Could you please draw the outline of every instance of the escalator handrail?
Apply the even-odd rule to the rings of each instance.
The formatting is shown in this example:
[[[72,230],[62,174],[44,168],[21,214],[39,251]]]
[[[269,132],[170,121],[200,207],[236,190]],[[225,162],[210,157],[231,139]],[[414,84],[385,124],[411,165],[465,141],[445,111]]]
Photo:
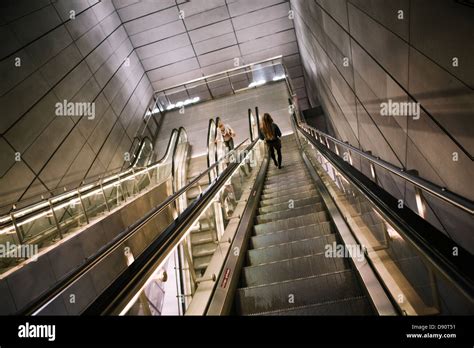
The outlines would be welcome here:
[[[213,118],[209,119],[208,127],[208,131],[207,140],[208,140],[207,147],[207,167],[209,167],[211,166],[209,154],[210,147],[209,146],[211,143],[211,136],[213,136],[212,140],[212,144],[214,144],[215,136],[215,135],[211,134],[211,129],[214,124],[217,129],[217,126]]]
[[[180,127],[178,130],[178,134],[176,139],[177,139],[173,150],[172,161],[172,169],[171,171],[173,179],[173,186],[174,184],[175,175],[176,167],[175,161],[176,159],[176,154],[178,147],[181,134],[185,134],[184,135],[187,143],[188,137],[187,133],[184,127]]]
[[[392,196],[336,154],[309,135],[303,126],[297,123],[295,112],[291,118],[298,129],[314,147],[318,149],[337,170],[345,174],[346,178],[364,194],[366,198],[376,206],[384,218],[399,229],[406,239],[428,259],[430,263],[449,279],[466,294],[472,298],[474,294],[474,270],[472,269],[473,257],[469,252],[457,244],[427,221],[408,208],[400,209],[394,209],[397,205],[398,201]],[[453,246],[458,248],[458,256],[452,257]]]
[[[214,141],[216,141],[217,140],[219,132],[220,132],[219,125],[219,124],[221,121],[220,117],[218,115],[215,120],[216,130],[215,128]],[[218,159],[218,145],[216,142],[215,149],[215,160],[217,163]],[[217,174],[218,175],[222,174],[219,171],[219,167],[216,168]]]
[[[156,238],[112,284],[82,313],[86,315],[109,314],[119,305],[130,299],[132,293],[141,288],[153,271],[153,266],[158,263],[170,253],[176,244],[182,238],[181,234],[185,232],[185,228],[195,220],[199,215],[202,209],[213,199],[215,195],[228,180],[233,171],[240,163],[235,162],[228,166],[220,176],[194,201]],[[246,139],[233,150],[229,152],[217,162],[203,172],[191,182],[177,193],[169,198],[174,200],[199,180],[222,161],[241,147],[249,139]],[[245,151],[250,151],[259,140],[255,140],[246,147]]]
[[[14,223],[12,222],[12,214],[15,219],[15,224],[22,220],[30,218],[35,215],[40,214],[51,209],[49,202],[51,199],[53,208],[58,205],[64,204],[64,202],[75,198],[75,197],[78,192],[83,195],[98,189],[104,183],[110,184],[117,181],[121,181],[127,175],[136,175],[135,168],[146,170],[154,166],[157,166],[164,162],[169,155],[172,148],[172,144],[175,134],[179,134],[179,130],[173,129],[171,133],[165,153],[160,159],[149,165],[141,168],[132,166],[121,172],[101,179],[96,184],[90,184],[82,185],[74,189],[61,194],[61,195],[55,197],[53,196],[31,205],[23,207],[4,216],[0,217],[0,228],[4,228]],[[27,213],[18,216],[22,211],[27,211]],[[137,158],[133,161],[136,163]]]
[[[133,160],[131,164],[127,167],[135,167],[138,161],[142,150],[145,145],[146,141],[149,141],[152,145],[153,148],[153,144],[151,140],[148,136],[144,136],[146,137],[141,138],[140,143],[137,150]]]
[[[139,220],[122,232],[119,237],[106,246],[94,256],[89,259],[74,271],[66,278],[59,282],[51,289],[28,305],[25,309],[21,310],[19,314],[24,315],[33,315],[37,314],[72,284],[113,252],[128,239],[139,229],[151,219],[165,210],[171,204],[179,198],[183,193],[187,191],[196,183],[200,180],[219,164],[219,162],[224,160],[229,156],[240,149],[248,139],[245,140],[213,165],[202,172],[185,186],[167,198],[167,199],[147,213]],[[252,144],[248,146],[253,146],[253,142]]]
[[[471,214],[474,214],[474,203],[470,200],[418,176],[413,175],[407,172],[407,171],[379,158],[369,154],[349,144],[335,138],[305,123],[302,128],[307,128],[312,131],[353,152],[354,152],[363,157],[372,163],[377,165],[383,168],[423,190],[450,204]]]

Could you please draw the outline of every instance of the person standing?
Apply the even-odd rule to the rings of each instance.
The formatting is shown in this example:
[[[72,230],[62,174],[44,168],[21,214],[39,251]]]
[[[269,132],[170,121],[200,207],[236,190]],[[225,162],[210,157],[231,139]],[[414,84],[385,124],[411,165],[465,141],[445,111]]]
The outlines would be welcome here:
[[[269,150],[269,153],[275,165],[280,169],[282,168],[281,140],[280,139],[282,135],[280,130],[278,126],[273,121],[272,117],[266,112],[263,117],[263,121],[260,132],[260,139],[265,140]],[[276,149],[278,160],[275,156],[275,151]]]
[[[225,124],[219,118],[218,128],[222,135],[226,148],[230,151],[234,149],[234,143],[233,138],[237,135],[234,131],[230,126]]]

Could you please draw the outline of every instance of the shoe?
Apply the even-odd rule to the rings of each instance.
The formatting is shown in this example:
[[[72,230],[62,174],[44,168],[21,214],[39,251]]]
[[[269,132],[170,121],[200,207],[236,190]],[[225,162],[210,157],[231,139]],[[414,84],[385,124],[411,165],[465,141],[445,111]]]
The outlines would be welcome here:
[[[279,164],[278,169],[281,169],[282,167],[282,165],[280,165]]]
[[[274,164],[277,168],[278,166],[277,162],[274,162]]]

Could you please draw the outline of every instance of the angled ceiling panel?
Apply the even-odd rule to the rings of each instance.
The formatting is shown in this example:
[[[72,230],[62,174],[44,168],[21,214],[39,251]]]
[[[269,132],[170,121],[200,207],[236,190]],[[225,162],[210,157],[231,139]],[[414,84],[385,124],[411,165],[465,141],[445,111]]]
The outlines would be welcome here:
[[[273,57],[282,54],[291,72],[290,76],[296,86],[304,81],[293,21],[289,17],[290,3],[285,0],[199,0],[181,1],[158,0],[154,1],[114,0],[114,4],[140,60],[155,90],[159,90],[203,76],[234,68],[235,58],[243,65]],[[216,96],[229,90],[230,83],[224,84],[212,83],[209,92]],[[245,76],[233,82],[243,88],[251,82],[252,76]],[[304,88],[300,90],[302,99],[307,97]]]

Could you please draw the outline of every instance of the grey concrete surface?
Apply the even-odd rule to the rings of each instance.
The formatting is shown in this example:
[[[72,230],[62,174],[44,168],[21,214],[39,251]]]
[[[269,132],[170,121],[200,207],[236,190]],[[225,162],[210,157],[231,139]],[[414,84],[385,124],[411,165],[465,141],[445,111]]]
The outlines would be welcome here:
[[[474,188],[468,175],[473,172],[474,116],[472,81],[472,64],[467,57],[474,55],[472,8],[462,2],[415,0],[401,0],[387,1],[365,0],[312,1],[292,0],[290,5],[295,12],[295,31],[301,54],[309,101],[312,107],[321,106],[327,116],[328,126],[335,136],[400,167],[417,170],[420,176],[470,199],[474,199]],[[451,211],[445,214],[431,199],[435,215],[431,212],[431,222],[462,244],[471,248],[473,234],[464,228],[464,217]],[[419,102],[420,118],[381,115],[381,103],[389,101],[401,102]],[[413,191],[388,174],[380,173],[381,184],[395,196],[399,196],[410,204],[414,202]],[[458,57],[460,66],[454,67],[451,60]]]
[[[64,187],[115,167],[121,167],[123,163],[123,153],[129,150],[131,143],[151,96],[152,88],[139,59],[135,52],[113,3],[109,0],[69,1],[58,2],[40,1],[17,2],[9,0],[2,5],[1,21],[3,25],[1,30],[2,44],[0,59],[0,127],[2,155],[4,159],[0,165],[0,206],[50,190]],[[75,102],[95,102],[96,114],[94,119],[76,116],[55,116],[55,104],[64,100]],[[21,57],[21,65],[16,68],[14,60]],[[21,156],[21,161],[17,162],[14,156],[18,152]],[[75,19],[70,18],[71,10],[75,11]],[[128,57],[130,65],[124,64]]]

